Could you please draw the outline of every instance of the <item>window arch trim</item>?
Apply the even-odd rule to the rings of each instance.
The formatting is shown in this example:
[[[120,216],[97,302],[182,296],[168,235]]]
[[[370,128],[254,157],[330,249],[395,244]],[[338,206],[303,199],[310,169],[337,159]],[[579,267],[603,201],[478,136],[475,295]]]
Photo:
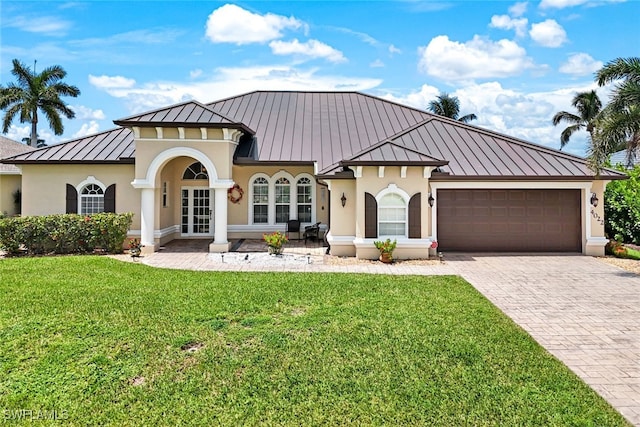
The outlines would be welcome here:
[[[408,238],[409,212],[409,201],[411,197],[409,194],[394,184],[389,184],[388,187],[382,190],[376,195],[377,209],[378,214],[377,223],[377,231],[378,237],[385,237]],[[404,222],[404,233],[392,235],[386,234],[381,234],[380,230],[381,218],[385,217],[381,214],[381,210],[386,209],[381,204],[382,199],[389,195],[396,195],[400,196],[403,202],[404,212],[404,220],[399,222]]]
[[[87,178],[76,186],[77,196],[77,214],[86,214],[86,212],[83,213],[83,199],[88,198],[90,195],[83,194],[83,190],[90,185],[95,185],[101,189],[102,193],[102,204],[103,206],[101,212],[104,212],[104,207],[105,195],[107,188],[105,184],[98,180],[93,176],[88,176]]]

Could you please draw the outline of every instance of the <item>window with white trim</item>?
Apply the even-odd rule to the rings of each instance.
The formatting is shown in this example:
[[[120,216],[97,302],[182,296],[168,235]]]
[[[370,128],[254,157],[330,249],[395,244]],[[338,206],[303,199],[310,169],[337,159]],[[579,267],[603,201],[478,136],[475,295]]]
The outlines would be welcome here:
[[[381,197],[378,203],[378,236],[406,236],[407,222],[407,204],[402,196],[397,193],[388,193]]]
[[[275,222],[278,223],[286,223],[290,218],[290,197],[291,187],[290,182],[287,178],[281,177],[275,183],[275,215],[276,213]]]
[[[84,186],[80,192],[80,214],[85,215],[104,212],[104,190],[97,184],[90,183]]]
[[[296,188],[297,200],[297,219],[304,223],[311,223],[312,219],[312,189],[311,180],[306,177],[302,177],[297,182]]]
[[[252,190],[253,216],[253,223],[260,224],[267,224],[269,221],[268,215],[269,203],[269,183],[267,179],[263,177],[257,177],[252,184]]]

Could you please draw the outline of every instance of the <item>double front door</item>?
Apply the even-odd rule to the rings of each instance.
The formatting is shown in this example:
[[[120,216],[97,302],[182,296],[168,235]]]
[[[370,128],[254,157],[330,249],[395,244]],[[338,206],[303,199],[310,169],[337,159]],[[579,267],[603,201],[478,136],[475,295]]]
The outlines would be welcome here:
[[[182,187],[181,192],[181,234],[185,237],[213,236],[213,204],[211,198],[211,190],[206,187]]]

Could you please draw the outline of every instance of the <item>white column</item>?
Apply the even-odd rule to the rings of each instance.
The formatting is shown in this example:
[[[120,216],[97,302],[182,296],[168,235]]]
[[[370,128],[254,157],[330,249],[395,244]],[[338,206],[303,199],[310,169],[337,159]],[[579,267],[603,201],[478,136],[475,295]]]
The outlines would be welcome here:
[[[228,244],[227,235],[227,227],[228,223],[227,212],[227,188],[214,188],[215,199],[214,208],[215,212],[214,217],[215,226],[214,227],[214,244],[219,245]]]
[[[154,211],[155,193],[155,188],[141,188],[141,242],[147,249],[147,251],[153,251],[155,243],[154,238],[154,221],[155,215]]]

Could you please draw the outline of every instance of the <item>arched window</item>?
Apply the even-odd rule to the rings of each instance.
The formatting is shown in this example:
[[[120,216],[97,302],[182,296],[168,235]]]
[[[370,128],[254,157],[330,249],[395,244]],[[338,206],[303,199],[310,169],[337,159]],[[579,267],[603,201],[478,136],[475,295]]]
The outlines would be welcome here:
[[[275,201],[276,223],[286,223],[290,218],[290,195],[291,187],[290,182],[287,178],[281,177],[275,183]]]
[[[311,180],[306,177],[302,177],[297,182],[297,219],[304,223],[312,223],[312,189]]]
[[[268,224],[269,193],[269,183],[267,179],[263,177],[258,177],[252,182],[253,196],[253,223],[262,224]]]
[[[399,193],[387,193],[379,199],[378,206],[378,236],[406,236],[407,214],[407,204],[404,198]]]
[[[185,169],[182,179],[185,180],[203,180],[209,178],[206,168],[199,162],[195,162]]]
[[[80,192],[80,214],[86,215],[91,214],[104,212],[104,190],[97,184],[90,183],[84,186]]]

